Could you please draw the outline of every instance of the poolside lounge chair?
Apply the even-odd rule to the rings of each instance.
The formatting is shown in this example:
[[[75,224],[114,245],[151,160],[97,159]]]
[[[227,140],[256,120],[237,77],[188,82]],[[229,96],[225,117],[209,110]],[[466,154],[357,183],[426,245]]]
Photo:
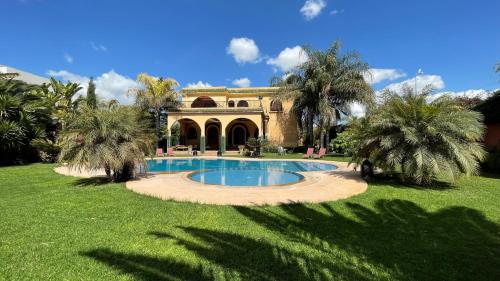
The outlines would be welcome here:
[[[319,159],[323,157],[326,153],[326,148],[320,148],[318,154],[313,154],[313,158],[315,159]]]
[[[174,156],[174,153],[173,148],[167,148],[167,156]]]
[[[310,158],[312,155],[314,151],[314,148],[311,148],[311,147],[307,149],[307,151],[303,156],[303,158]]]
[[[162,157],[164,156],[164,152],[162,148],[157,148],[156,151],[156,156],[158,157]]]

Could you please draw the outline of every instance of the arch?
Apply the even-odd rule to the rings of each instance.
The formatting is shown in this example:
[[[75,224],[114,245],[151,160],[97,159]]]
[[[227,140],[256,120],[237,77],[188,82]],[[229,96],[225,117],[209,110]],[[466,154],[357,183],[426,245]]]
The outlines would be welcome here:
[[[228,101],[228,107],[235,107],[235,102],[233,100],[229,100],[231,101]]]
[[[226,127],[226,138],[227,136],[226,144],[228,149],[237,150],[239,145],[245,145],[248,139],[248,138],[257,136],[258,138],[259,133],[259,129],[257,125],[252,120],[245,118],[238,118],[231,121]]]
[[[179,135],[178,140],[176,144],[188,146],[192,146],[196,149],[200,147],[201,128],[198,123],[194,120],[187,118],[182,118],[172,123],[170,127],[172,129],[175,125],[179,124]]]
[[[205,128],[206,146],[207,150],[219,150],[220,143],[221,129],[221,121],[215,118],[209,118],[205,123]]]
[[[272,100],[270,106],[270,111],[282,112],[283,110],[282,102],[279,100]]]
[[[211,98],[207,96],[200,96],[193,101],[191,105],[191,108],[202,108],[213,107],[217,107],[217,105],[215,101]]]
[[[237,104],[237,107],[248,107],[248,102],[245,100],[239,100]]]

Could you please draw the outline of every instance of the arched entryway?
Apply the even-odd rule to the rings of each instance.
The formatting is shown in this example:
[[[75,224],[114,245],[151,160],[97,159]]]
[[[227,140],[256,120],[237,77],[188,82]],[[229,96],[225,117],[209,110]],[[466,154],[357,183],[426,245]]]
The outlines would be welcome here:
[[[251,136],[255,138],[259,137],[259,130],[256,124],[252,121],[248,119],[244,118],[239,118],[232,121],[227,125],[226,130],[226,139],[227,137],[226,145],[228,150],[238,150],[238,145],[245,145],[247,141]]]
[[[205,124],[206,147],[206,150],[219,150],[220,146],[221,127],[221,123],[218,119],[214,118],[210,118],[212,119],[207,120]]]
[[[174,126],[178,126],[179,133],[178,138],[178,145],[191,146],[195,149],[199,149],[200,145],[201,129],[197,122],[191,119],[184,118],[179,120],[178,120],[171,125],[171,130]]]

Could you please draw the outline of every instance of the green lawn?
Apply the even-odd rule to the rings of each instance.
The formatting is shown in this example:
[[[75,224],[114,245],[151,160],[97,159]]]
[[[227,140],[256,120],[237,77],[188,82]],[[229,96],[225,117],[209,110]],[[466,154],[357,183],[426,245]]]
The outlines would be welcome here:
[[[52,165],[37,164],[25,166],[0,168],[0,280],[7,280],[476,280],[500,280],[500,179],[493,177],[476,177],[460,181],[456,187],[440,190],[405,187],[387,182],[371,182],[366,193],[347,200],[322,204],[301,204],[273,207],[240,207],[203,205],[163,201],[135,194],[125,189],[123,184],[103,184],[54,174]]]

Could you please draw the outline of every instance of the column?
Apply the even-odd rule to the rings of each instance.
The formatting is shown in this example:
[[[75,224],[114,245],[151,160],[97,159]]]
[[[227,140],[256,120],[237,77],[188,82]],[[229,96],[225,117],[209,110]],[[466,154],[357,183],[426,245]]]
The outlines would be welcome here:
[[[167,131],[167,149],[171,147],[172,146],[171,141],[171,129],[170,127]]]
[[[201,153],[205,153],[206,148],[205,131],[203,126],[203,129],[199,130],[201,131],[200,134],[200,151]]]

